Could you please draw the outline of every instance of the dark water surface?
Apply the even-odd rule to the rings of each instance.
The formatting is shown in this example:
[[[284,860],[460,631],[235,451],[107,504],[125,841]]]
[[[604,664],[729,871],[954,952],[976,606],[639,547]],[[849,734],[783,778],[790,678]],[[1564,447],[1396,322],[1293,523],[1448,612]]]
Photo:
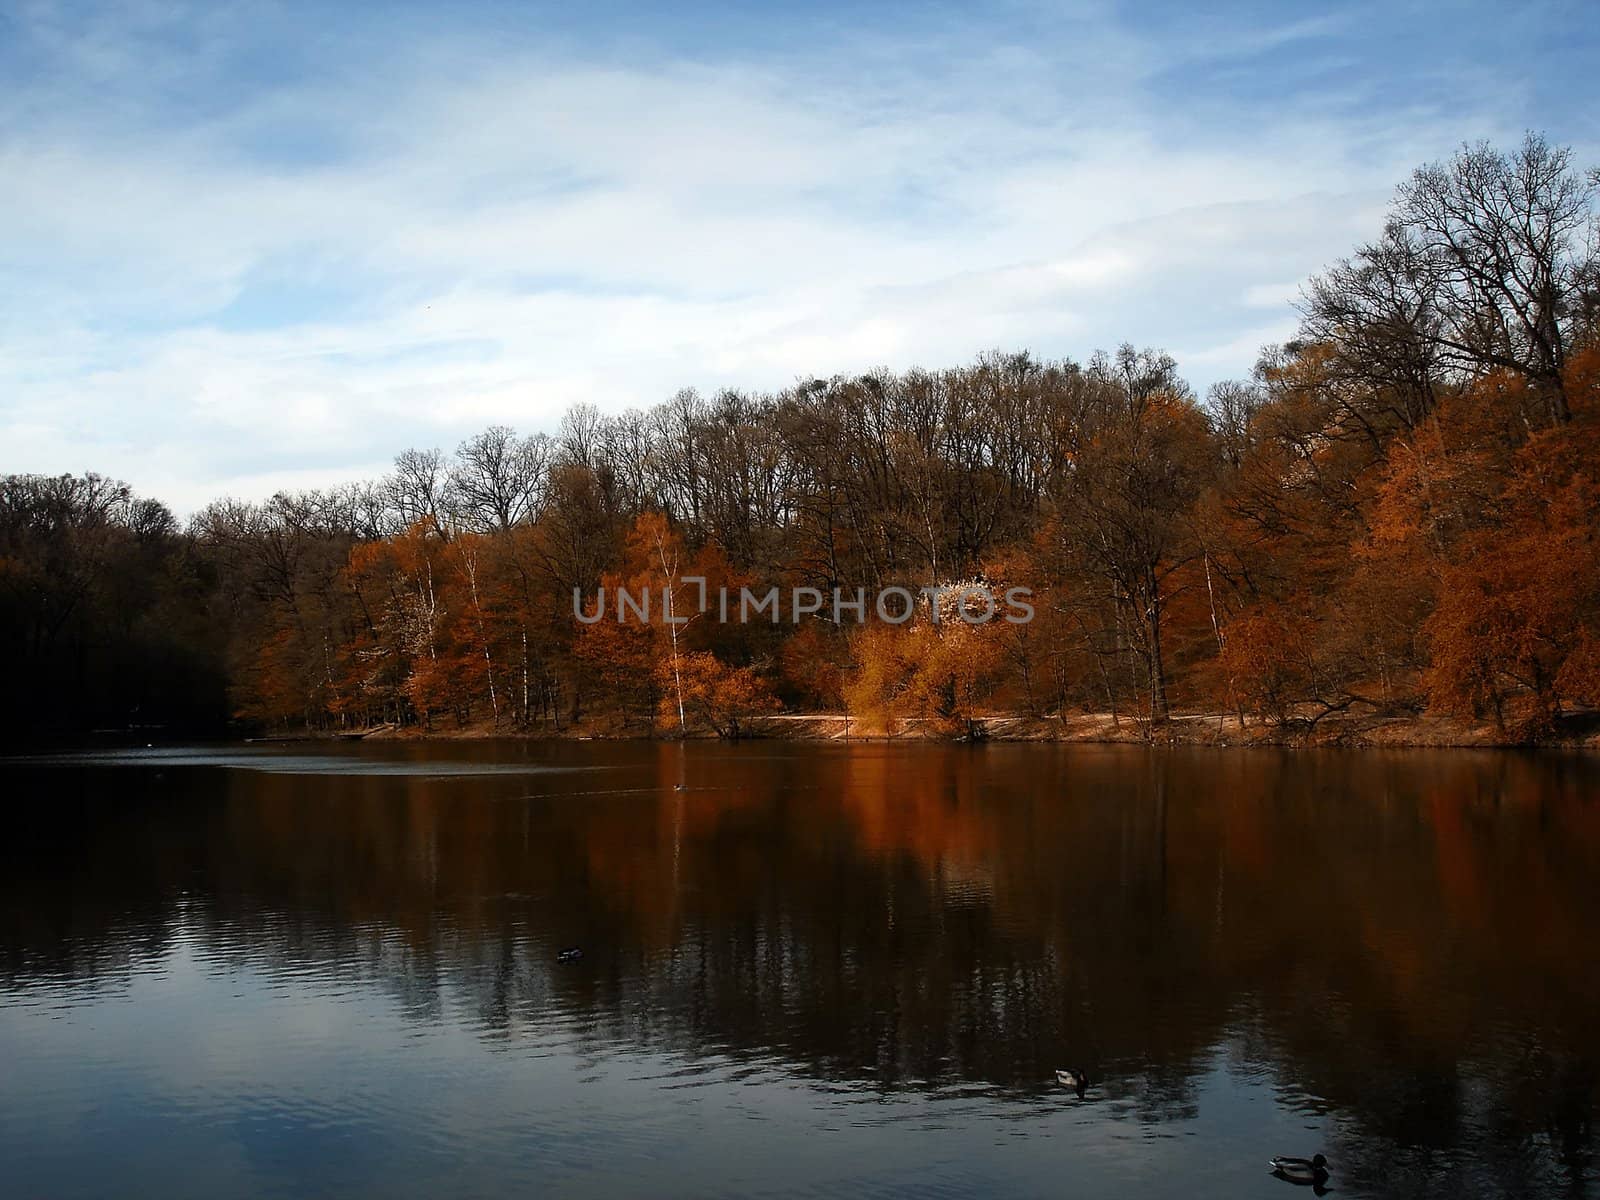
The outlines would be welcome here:
[[[1336,1196],[1584,1196],[1600,1191],[1600,764],[1591,759],[1478,752],[1298,753],[1000,745],[989,747],[455,743],[160,750],[0,762],[0,1192],[8,1196],[1108,1196],[1290,1196],[1263,1168],[1271,1154],[1326,1152]],[[1056,1066],[1084,1066],[1096,1081],[1083,1102],[1053,1083]],[[557,965],[557,949],[582,945],[581,964]]]

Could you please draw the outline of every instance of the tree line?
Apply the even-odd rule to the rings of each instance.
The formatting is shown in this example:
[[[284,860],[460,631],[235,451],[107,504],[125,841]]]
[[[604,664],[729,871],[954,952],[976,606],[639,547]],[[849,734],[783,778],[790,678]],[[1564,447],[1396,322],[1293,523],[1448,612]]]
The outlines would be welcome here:
[[[1081,362],[993,352],[961,367],[805,379],[775,394],[683,391],[653,409],[610,414],[579,404],[548,435],[492,426],[453,451],[406,450],[382,480],[206,506],[181,530],[165,508],[100,478],[12,476],[0,483],[0,638],[21,682],[3,701],[9,728],[241,720],[266,728],[361,729],[379,725],[740,733],[772,711],[846,711],[881,729],[915,720],[961,734],[987,713],[1105,712],[1156,731],[1178,713],[1228,713],[1241,722],[1305,728],[1334,713],[1457,712],[1535,738],[1600,700],[1600,517],[1597,174],[1576,169],[1570,152],[1532,134],[1510,152],[1479,144],[1417,171],[1398,191],[1382,233],[1306,285],[1298,338],[1264,350],[1251,376],[1196,395],[1169,354],[1128,345]],[[1032,588],[1036,618],[1025,625],[939,621],[928,606],[906,625],[836,623],[825,610],[798,624],[720,620],[688,608],[688,576],[717,588],[918,589],[961,581]],[[677,596],[687,623],[575,621],[572,594],[633,585]]]

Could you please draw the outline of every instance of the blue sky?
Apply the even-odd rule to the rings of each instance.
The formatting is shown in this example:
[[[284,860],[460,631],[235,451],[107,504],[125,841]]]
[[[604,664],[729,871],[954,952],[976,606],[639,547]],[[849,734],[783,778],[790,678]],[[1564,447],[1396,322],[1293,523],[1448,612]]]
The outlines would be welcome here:
[[[103,471],[188,511],[220,493],[249,497],[379,473],[403,447],[453,445],[490,422],[547,430],[575,400],[613,410],[657,402],[683,387],[776,389],[803,375],[955,364],[991,347],[1079,357],[1126,340],[1167,348],[1196,386],[1247,373],[1260,345],[1292,334],[1298,283],[1378,229],[1389,193],[1410,168],[1480,136],[1507,143],[1531,126],[1600,163],[1600,37],[1585,5],[1370,4],[1350,7],[972,4],[586,4],[53,4],[0,0],[0,471]]]

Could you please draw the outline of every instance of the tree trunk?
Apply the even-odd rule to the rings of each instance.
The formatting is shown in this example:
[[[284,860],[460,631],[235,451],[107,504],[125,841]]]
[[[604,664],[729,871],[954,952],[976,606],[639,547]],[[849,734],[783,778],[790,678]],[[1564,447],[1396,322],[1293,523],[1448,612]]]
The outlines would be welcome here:
[[[1159,592],[1159,582],[1152,578],[1150,582],[1150,599],[1147,614],[1149,626],[1150,650],[1151,717],[1153,722],[1165,722],[1170,715],[1168,703],[1162,644],[1162,607]]]

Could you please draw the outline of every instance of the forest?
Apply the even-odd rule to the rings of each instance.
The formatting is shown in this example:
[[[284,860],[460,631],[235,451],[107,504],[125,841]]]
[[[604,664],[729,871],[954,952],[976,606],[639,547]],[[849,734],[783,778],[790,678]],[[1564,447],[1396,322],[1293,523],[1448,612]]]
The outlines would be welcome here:
[[[777,393],[681,391],[649,411],[572,407],[549,434],[492,426],[452,450],[407,449],[384,478],[253,501],[218,499],[181,524],[165,506],[97,475],[0,477],[0,651],[9,667],[0,705],[0,737],[129,730],[739,736],[772,731],[776,715],[846,713],[861,732],[982,736],[986,718],[1008,715],[1044,731],[1075,714],[1107,714],[1134,736],[1162,739],[1199,714],[1242,735],[1295,738],[1355,717],[1476,721],[1507,742],[1552,740],[1583,729],[1600,702],[1600,172],[1580,169],[1569,150],[1532,134],[1510,150],[1472,144],[1401,184],[1378,236],[1305,284],[1296,339],[1263,349],[1251,376],[1195,394],[1169,354],[1128,344],[1077,362],[995,351],[963,366],[806,378]],[[690,606],[692,577],[717,588],[917,589],[963,582],[1032,589],[1033,621],[942,621],[927,603],[910,622],[724,620]],[[575,620],[573,595],[644,586],[677,597],[684,623]]]

